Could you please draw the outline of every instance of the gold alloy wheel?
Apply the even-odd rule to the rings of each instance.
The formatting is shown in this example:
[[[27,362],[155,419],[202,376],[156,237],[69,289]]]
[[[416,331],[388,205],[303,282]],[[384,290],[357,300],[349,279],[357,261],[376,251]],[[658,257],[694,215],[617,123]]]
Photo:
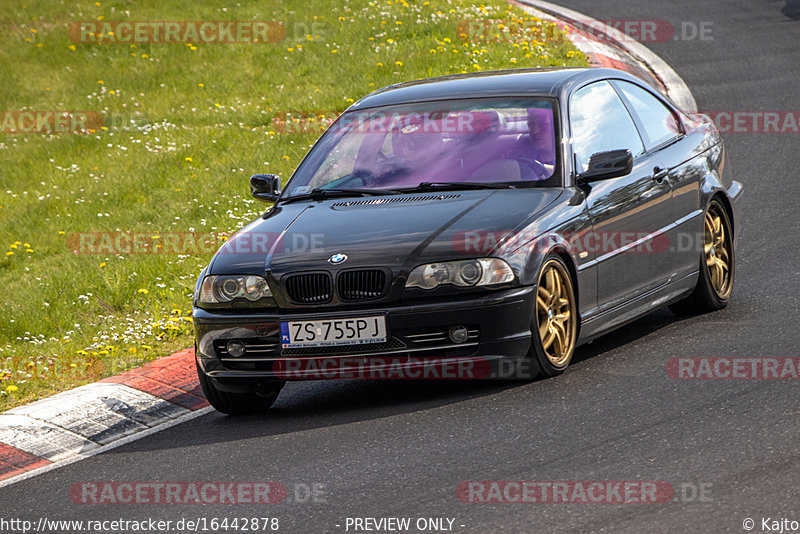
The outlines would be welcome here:
[[[704,235],[704,249],[709,278],[712,286],[718,297],[723,299],[727,297],[731,289],[730,264],[731,258],[730,243],[722,217],[717,208],[713,206],[705,214]]]
[[[544,351],[551,364],[556,367],[564,366],[570,358],[575,344],[576,326],[575,319],[576,315],[575,302],[571,279],[562,264],[556,260],[550,259],[544,266],[539,277],[536,306],[539,334]]]

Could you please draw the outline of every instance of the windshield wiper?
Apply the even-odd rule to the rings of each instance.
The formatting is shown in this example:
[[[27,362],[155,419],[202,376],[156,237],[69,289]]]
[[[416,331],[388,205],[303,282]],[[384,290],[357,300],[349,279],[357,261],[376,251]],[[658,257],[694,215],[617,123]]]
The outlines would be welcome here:
[[[517,188],[513,185],[505,183],[468,182],[420,182],[417,186],[409,188],[402,189],[403,192],[418,192],[433,191],[467,189],[513,189]]]
[[[290,196],[279,200],[282,203],[286,203],[303,200],[325,200],[329,198],[355,196],[372,196],[396,194],[400,192],[399,190],[389,189],[355,189],[333,188],[329,189],[321,188],[316,188],[308,193]]]

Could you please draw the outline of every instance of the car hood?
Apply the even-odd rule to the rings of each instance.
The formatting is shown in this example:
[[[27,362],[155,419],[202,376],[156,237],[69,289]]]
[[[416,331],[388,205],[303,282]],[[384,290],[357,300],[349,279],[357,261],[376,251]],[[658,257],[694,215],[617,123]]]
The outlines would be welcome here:
[[[313,202],[298,202],[279,205],[265,216],[254,221],[231,237],[216,254],[207,274],[263,274],[266,270],[277,276],[292,271],[377,266],[396,270],[409,269],[422,263],[486,255],[500,236],[523,225],[557,199],[563,190],[558,188],[524,188],[509,190],[485,190],[424,193],[379,197],[342,198]],[[346,255],[347,259],[336,265],[329,261],[333,255]]]

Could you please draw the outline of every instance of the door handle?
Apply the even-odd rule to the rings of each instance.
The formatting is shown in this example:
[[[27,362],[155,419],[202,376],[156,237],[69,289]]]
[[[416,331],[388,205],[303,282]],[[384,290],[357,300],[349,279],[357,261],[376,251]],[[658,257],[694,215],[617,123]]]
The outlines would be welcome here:
[[[668,169],[664,169],[657,166],[653,170],[653,174],[652,178],[657,182],[662,183],[666,177],[667,178],[669,173]]]

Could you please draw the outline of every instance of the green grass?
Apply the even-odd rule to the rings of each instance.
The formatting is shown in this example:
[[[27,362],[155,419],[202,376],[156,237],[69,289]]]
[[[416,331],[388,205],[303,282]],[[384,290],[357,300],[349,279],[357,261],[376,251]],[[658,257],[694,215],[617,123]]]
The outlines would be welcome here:
[[[456,34],[459,20],[521,18],[528,27],[537,22],[499,0],[484,2],[433,0],[426,2],[383,1],[225,2],[44,2],[5,3],[0,11],[1,110],[90,110],[105,115],[105,127],[83,134],[0,134],[0,411],[117,372],[191,344],[191,292],[198,273],[211,254],[73,254],[68,242],[76,233],[124,231],[156,235],[177,232],[231,232],[263,211],[264,206],[248,197],[248,177],[255,172],[274,172],[287,179],[318,133],[282,134],[272,118],[285,111],[342,112],[351,102],[376,89],[397,82],[453,73],[521,67],[586,65],[586,59],[556,32],[531,33],[466,42]],[[101,18],[106,21],[277,20],[289,27],[287,39],[277,43],[198,44],[116,44],[72,43],[67,32],[70,23]],[[295,25],[316,23],[320,34],[294,34]]]

